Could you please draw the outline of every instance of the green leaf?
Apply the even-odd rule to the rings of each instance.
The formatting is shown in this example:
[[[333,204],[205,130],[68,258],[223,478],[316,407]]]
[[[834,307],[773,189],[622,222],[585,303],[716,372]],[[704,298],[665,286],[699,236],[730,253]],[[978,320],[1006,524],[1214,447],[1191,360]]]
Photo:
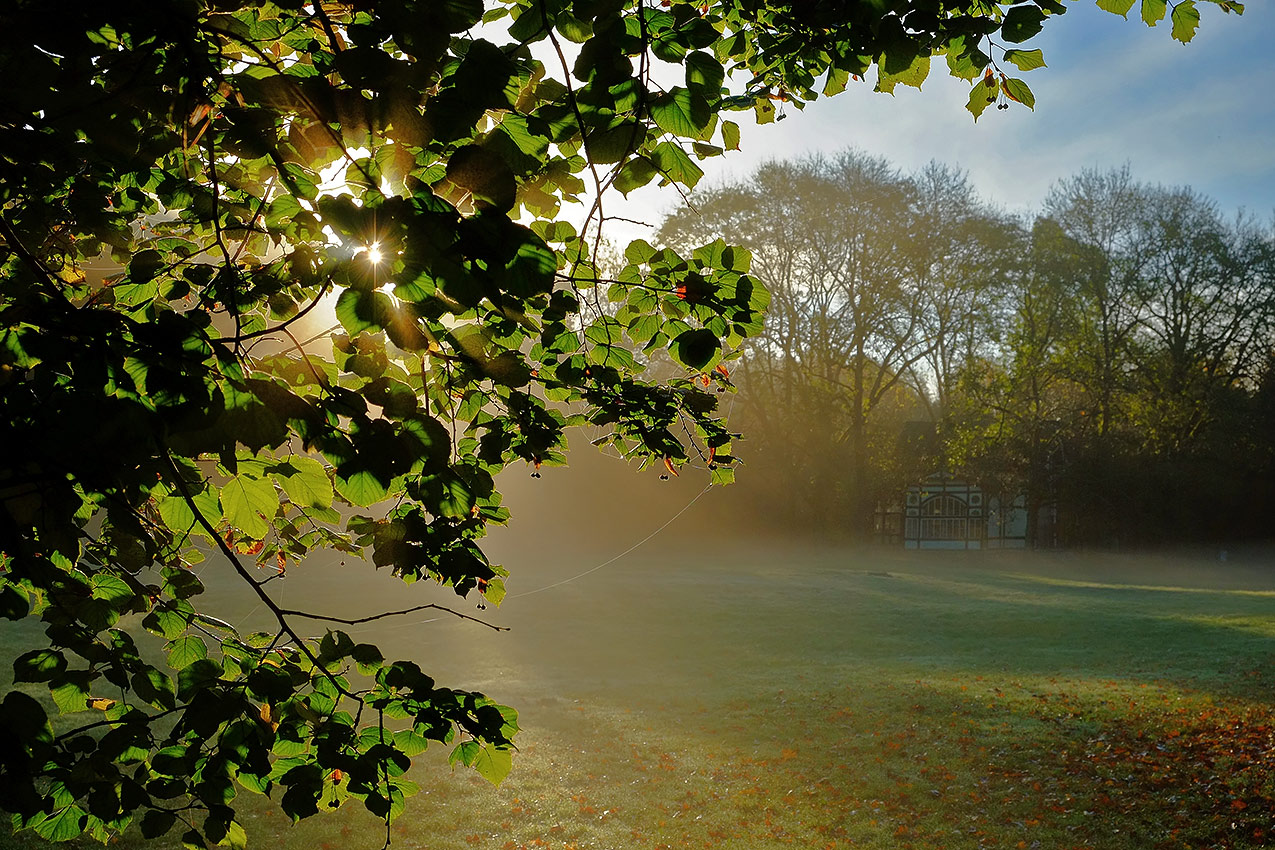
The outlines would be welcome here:
[[[468,740],[459,744],[449,753],[448,760],[449,764],[453,766],[458,762],[466,766],[471,766],[481,749],[481,744],[475,740]]]
[[[650,107],[651,117],[660,128],[676,136],[697,139],[705,139],[704,132],[710,125],[712,113],[703,97],[685,88],[678,87],[656,99]]]
[[[567,11],[562,11],[554,20],[554,28],[570,41],[581,44],[588,40],[593,33],[593,29],[590,22],[581,21]]]
[[[1194,0],[1183,0],[1174,7],[1171,17],[1172,27],[1171,37],[1185,44],[1192,40],[1200,21],[1200,16]]]
[[[512,768],[512,750],[508,748],[500,748],[488,745],[481,747],[473,759],[472,766],[478,773],[494,785],[499,786],[508,775]]]
[[[546,153],[549,140],[542,135],[532,130],[525,117],[510,113],[502,117],[498,130],[509,138],[521,152],[536,159],[541,159]]]
[[[1028,71],[1040,68],[1047,67],[1043,57],[1043,53],[1041,49],[1028,50],[1010,49],[1005,51],[1004,59],[1013,64],[1022,71]]]
[[[142,818],[140,824],[140,830],[143,837],[149,839],[160,837],[168,833],[176,823],[176,816],[170,812],[157,810],[149,810]]]
[[[218,842],[218,846],[223,846],[231,848],[233,850],[243,850],[247,847],[248,841],[246,833],[242,825],[237,822],[232,820],[227,826],[225,836]]]
[[[269,795],[272,785],[267,777],[252,774],[240,769],[235,778],[237,782],[244,788],[254,793],[262,795]]]
[[[1027,40],[1042,30],[1045,14],[1038,6],[1027,4],[1012,7],[1002,21],[1001,34],[1004,39],[1012,43],[1020,43]]]
[[[170,495],[159,500],[158,507],[161,517],[167,526],[175,532],[183,533],[196,527],[196,517],[185,497]],[[219,516],[214,515],[209,519],[215,523]]]
[[[1167,0],[1142,0],[1141,9],[1141,17],[1148,27],[1153,27],[1164,18],[1167,10]]]
[[[1012,78],[1007,78],[1002,85],[1007,97],[1018,102],[1022,103],[1030,108],[1034,109],[1035,100],[1034,95],[1026,83],[1020,79]]]
[[[133,675],[131,682],[132,687],[139,697],[148,703],[162,709],[171,708],[176,705],[176,692],[171,678],[155,668],[149,667]]]
[[[348,334],[354,336],[364,331],[383,329],[391,323],[394,312],[394,303],[388,295],[379,291],[372,291],[350,288],[343,291],[339,297],[335,306],[335,315]]]
[[[669,349],[673,357],[688,368],[702,372],[708,371],[720,360],[721,354],[720,342],[717,336],[707,329],[697,329],[683,332],[673,339]]]
[[[56,687],[52,687],[50,691],[51,697],[61,713],[66,714],[87,710],[88,692],[84,683],[86,677],[78,676],[67,679]]]
[[[507,739],[511,739],[520,729],[518,722],[518,712],[512,707],[493,703],[494,707],[499,711],[502,719],[502,723],[500,733]]]
[[[409,757],[414,757],[423,753],[427,750],[429,743],[428,739],[413,729],[406,729],[394,733],[394,743],[395,747]]]
[[[355,660],[360,672],[365,675],[373,675],[381,666],[384,660],[383,656],[378,647],[370,644],[357,644],[351,651],[350,655]]]
[[[388,491],[373,472],[361,470],[351,474],[347,479],[339,476],[335,479],[336,491],[344,498],[352,504],[363,507],[368,507],[386,498]]]
[[[632,318],[627,327],[627,334],[632,341],[638,344],[642,344],[652,339],[661,330],[662,320],[658,315],[650,314],[641,314]]]
[[[270,480],[241,475],[235,475],[220,489],[220,500],[223,514],[231,526],[249,538],[262,539],[271,528],[267,518],[273,518],[279,506],[279,501],[274,485]]]
[[[8,733],[25,743],[47,743],[52,740],[52,730],[43,706],[33,698],[20,691],[14,690],[8,693],[0,704],[0,722]]]
[[[189,635],[172,640],[168,647],[168,665],[174,669],[180,670],[199,660],[206,659],[208,654],[206,645],[203,639],[196,635]]]
[[[514,206],[516,191],[516,177],[508,163],[496,152],[477,145],[468,145],[454,152],[448,160],[446,171],[447,180],[470,195],[477,206],[505,211]]]
[[[878,64],[878,82],[877,89],[890,94],[898,83],[920,89],[923,83],[928,76],[931,65],[931,56],[927,53],[913,57],[907,65],[900,65],[897,69],[893,67],[888,57],[882,57]]]
[[[115,576],[104,573],[97,573],[90,580],[91,594],[93,598],[106,601],[119,610],[131,605],[135,597],[135,593],[127,583]]]
[[[740,129],[739,125],[732,121],[723,121],[721,127],[722,144],[725,149],[730,150],[740,150]]]
[[[67,660],[61,651],[52,649],[43,649],[26,653],[20,656],[13,662],[14,682],[42,682],[54,680],[60,676],[67,668]]]
[[[435,5],[438,18],[430,20],[427,26],[433,24],[436,19],[448,33],[460,33],[468,30],[481,19],[484,13],[484,5],[482,0],[436,0]]]
[[[1135,0],[1097,0],[1098,7],[1111,13],[1125,17],[1134,4]]]
[[[44,816],[33,825],[34,831],[44,839],[53,842],[62,842],[71,840],[80,836],[83,832],[88,815],[76,805],[70,805],[51,814]]]
[[[143,627],[155,634],[171,640],[181,635],[186,629],[190,622],[190,617],[168,607],[156,607],[142,621]]]
[[[163,259],[160,253],[154,250],[143,250],[134,255],[129,265],[129,279],[135,283],[144,283],[152,280],[163,265]]]
[[[987,107],[994,103],[1000,91],[1000,85],[996,78],[989,76],[975,83],[972,89],[966,109],[972,113],[976,121]]]
[[[500,605],[506,595],[506,588],[503,580],[499,578],[494,578],[489,580],[484,589],[483,595],[487,602],[496,606]]]
[[[24,588],[5,578],[0,577],[0,615],[11,620],[19,620],[27,616],[31,611],[30,596]]]
[[[977,40],[968,39],[964,36],[958,36],[951,40],[945,50],[948,67],[951,74],[956,77],[972,82],[982,73],[991,60],[977,45]]]
[[[223,672],[222,666],[209,659],[201,659],[194,661],[179,671],[177,679],[178,696],[183,700],[189,702],[196,691],[219,679]]]
[[[829,68],[822,94],[829,97],[837,95],[843,92],[846,88],[850,79],[850,75],[849,71],[833,66]]]
[[[506,267],[506,282],[512,294],[521,298],[529,298],[545,294],[553,290],[553,276],[557,268],[557,256],[544,242],[533,234],[519,229],[519,234],[525,237],[525,241],[519,244],[514,257]]]
[[[301,455],[293,455],[271,469],[291,502],[302,507],[327,508],[332,504],[334,494],[332,484],[328,477],[327,468],[316,459]]]
[[[656,168],[650,160],[643,156],[629,158],[617,173],[612,184],[616,190],[627,196],[629,192],[648,185],[657,173]]]
[[[753,106],[755,116],[755,120],[758,125],[763,125],[776,122],[776,108],[773,102],[767,97],[759,97],[754,101]]]
[[[721,62],[710,54],[702,51],[689,53],[684,60],[686,71],[686,80],[688,88],[698,91],[709,101],[715,101],[720,95],[725,73]]]
[[[735,468],[713,464],[710,474],[710,479],[713,484],[723,486],[733,484],[735,480]]]
[[[626,259],[630,262],[636,264],[644,264],[648,263],[660,253],[644,239],[634,239],[626,246],[624,254]]]
[[[163,575],[164,581],[162,587],[164,593],[180,600],[184,600],[203,592],[203,586],[198,577],[188,570],[174,567],[164,569]]]
[[[693,188],[705,173],[697,166],[677,143],[670,141],[659,143],[651,153],[651,160],[665,177],[688,188]]]

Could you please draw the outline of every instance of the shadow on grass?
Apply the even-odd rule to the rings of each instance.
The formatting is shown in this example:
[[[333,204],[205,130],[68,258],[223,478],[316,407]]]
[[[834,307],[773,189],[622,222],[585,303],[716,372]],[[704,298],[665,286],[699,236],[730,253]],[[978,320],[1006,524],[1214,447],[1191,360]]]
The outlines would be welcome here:
[[[414,773],[424,790],[391,832],[396,846],[445,848],[702,847],[856,846],[873,848],[1011,846],[1125,848],[1264,846],[1271,791],[1264,753],[1271,746],[1267,666],[1275,648],[1275,600],[1261,575],[1179,566],[1158,585],[1143,562],[1092,564],[1064,559],[923,558],[784,548],[647,553],[574,581],[589,562],[532,565],[533,588],[567,580],[550,591],[510,601],[491,617],[514,630],[506,635],[447,620],[367,629],[357,637],[381,641],[389,657],[416,657],[442,684],[478,688],[520,708],[525,733],[512,777],[498,790],[441,766],[442,753],[428,753]],[[288,829],[271,806],[244,794],[250,837],[259,846],[320,850],[381,846],[382,827],[371,817],[347,810]],[[307,582],[287,586],[288,604],[333,611],[380,604],[367,596],[364,573],[315,563]]]

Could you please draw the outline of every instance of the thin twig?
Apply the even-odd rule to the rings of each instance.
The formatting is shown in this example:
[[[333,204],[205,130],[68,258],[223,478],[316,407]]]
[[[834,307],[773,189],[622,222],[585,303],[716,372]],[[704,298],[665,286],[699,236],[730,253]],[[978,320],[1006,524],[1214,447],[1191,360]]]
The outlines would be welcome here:
[[[173,475],[173,482],[190,508],[199,524],[208,532],[215,544],[241,578],[252,587],[254,592],[275,617],[281,628],[295,643],[298,649],[311,663],[341,694],[361,702],[360,698],[348,690],[319,660],[287,621],[287,615],[261,587],[259,583],[248,573],[232,550],[198,507],[175,462],[165,449],[162,455]]]
[[[284,330],[305,316],[316,307],[331,287],[330,279],[325,281],[320,291],[311,302],[291,317],[278,325],[260,330],[243,333],[233,337],[221,337],[220,341],[231,343],[237,343],[258,337],[272,334]]]
[[[501,627],[476,617],[436,604],[423,604],[406,609],[378,614],[360,618],[344,618],[314,614],[304,611],[288,609],[279,609],[281,614],[315,620],[350,625],[357,625],[386,618],[405,615],[429,609],[439,610],[453,615],[459,618],[475,622],[497,631],[510,631],[510,627]]]

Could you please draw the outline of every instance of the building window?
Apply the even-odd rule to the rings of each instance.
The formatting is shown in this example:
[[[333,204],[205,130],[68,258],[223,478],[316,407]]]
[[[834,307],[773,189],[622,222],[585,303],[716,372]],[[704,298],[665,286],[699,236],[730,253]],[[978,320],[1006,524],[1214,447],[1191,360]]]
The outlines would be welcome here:
[[[927,517],[968,517],[968,507],[965,502],[951,495],[937,495],[926,500],[921,507],[921,515]]]
[[[929,540],[965,540],[968,535],[968,518],[924,518],[921,522],[921,538]]]
[[[921,539],[936,540],[966,540],[969,531],[968,506],[964,501],[949,495],[937,495],[924,501],[921,506],[921,514],[920,535]]]

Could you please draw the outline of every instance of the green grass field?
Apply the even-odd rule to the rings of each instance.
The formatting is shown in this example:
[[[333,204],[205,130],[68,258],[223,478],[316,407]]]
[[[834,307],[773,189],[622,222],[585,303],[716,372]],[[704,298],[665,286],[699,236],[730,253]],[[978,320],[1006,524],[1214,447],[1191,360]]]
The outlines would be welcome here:
[[[523,728],[513,775],[499,788],[446,766],[444,750],[424,754],[413,771],[423,790],[392,828],[393,846],[415,848],[912,848],[1093,848],[1097,850],[1260,847],[1275,843],[1275,720],[1271,692],[1275,634],[1275,564],[1113,556],[854,552],[765,546],[697,551],[656,541],[602,570],[533,595],[515,596],[568,578],[603,560],[525,553],[502,610],[482,612],[513,630],[502,634],[452,619],[399,623],[358,634],[381,641],[388,657],[411,655],[443,684],[479,689],[520,709]],[[271,807],[251,801],[246,826],[255,846],[307,850],[380,847],[384,826],[354,806],[292,826]],[[290,580],[287,602],[332,611],[380,587],[407,601],[387,580],[333,567],[315,581]]]

